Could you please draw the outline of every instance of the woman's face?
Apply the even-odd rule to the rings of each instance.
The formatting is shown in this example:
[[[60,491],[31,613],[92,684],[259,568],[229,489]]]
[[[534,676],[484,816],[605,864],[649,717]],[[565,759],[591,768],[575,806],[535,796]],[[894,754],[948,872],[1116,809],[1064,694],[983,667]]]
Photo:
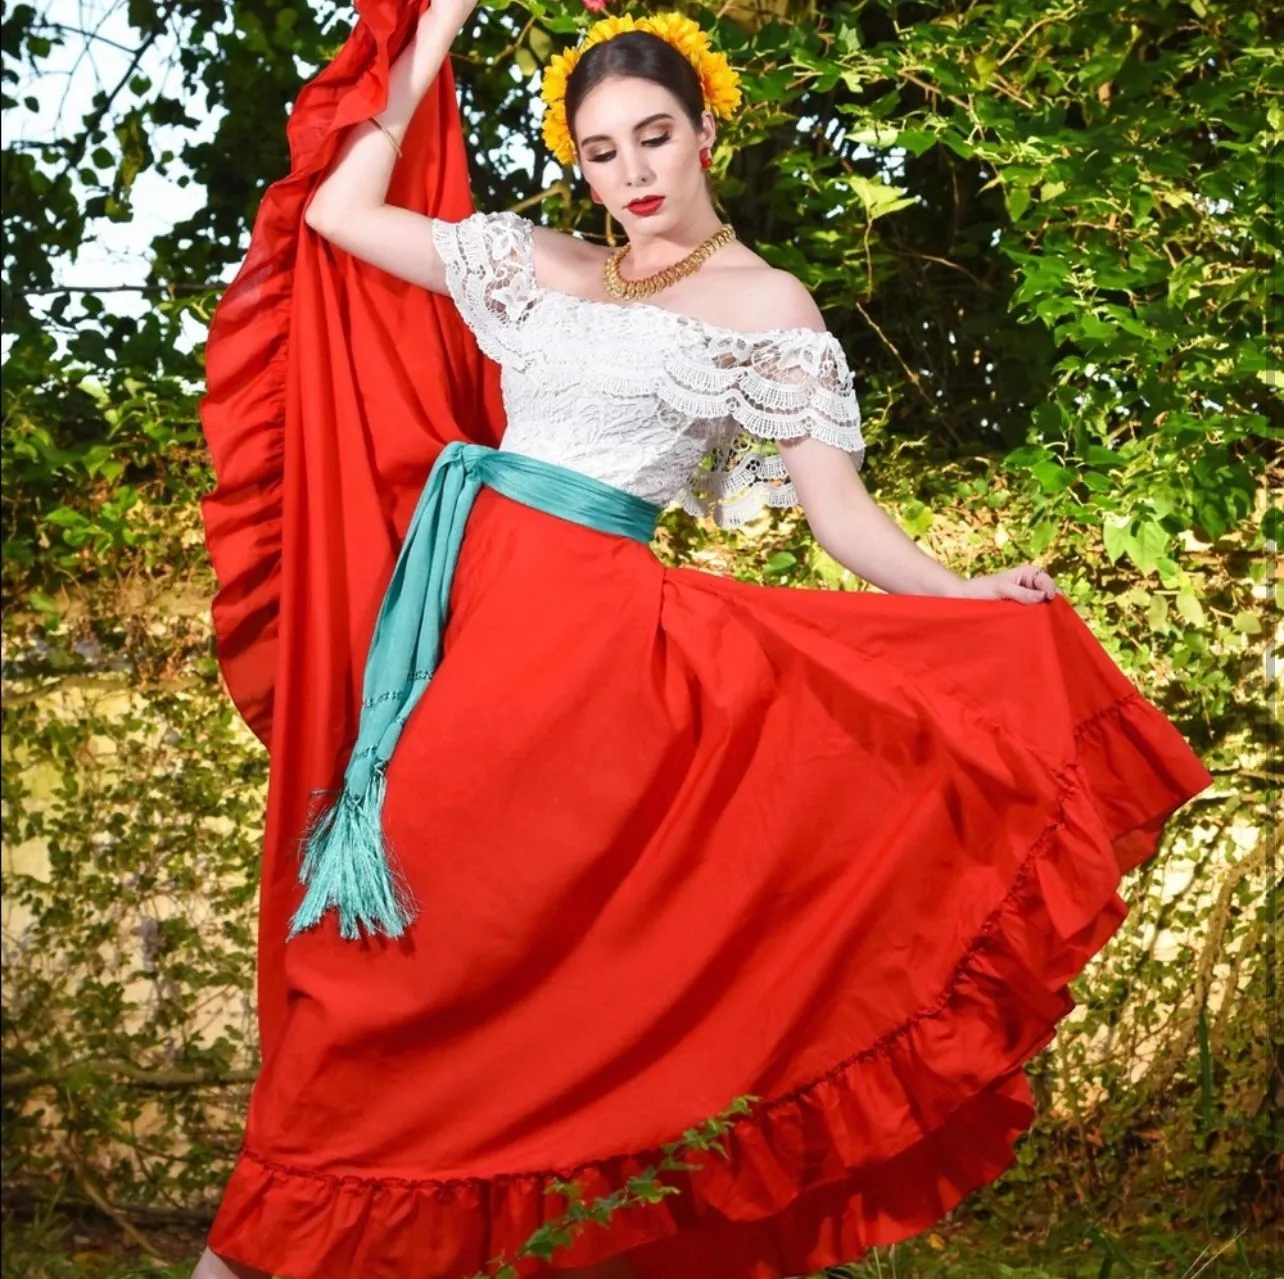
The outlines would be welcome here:
[[[701,148],[712,144],[715,132],[712,116],[706,111],[698,131],[678,98],[662,85],[640,77],[611,77],[597,84],[582,101],[573,122],[579,162],[584,176],[628,234],[659,235],[683,226],[693,215],[711,205],[699,156]]]

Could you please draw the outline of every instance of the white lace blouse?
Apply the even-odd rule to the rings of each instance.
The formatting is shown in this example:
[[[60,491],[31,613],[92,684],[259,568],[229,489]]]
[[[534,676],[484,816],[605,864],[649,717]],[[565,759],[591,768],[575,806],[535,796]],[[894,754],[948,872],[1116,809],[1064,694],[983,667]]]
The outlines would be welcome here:
[[[741,525],[765,508],[796,505],[797,496],[774,441],[807,434],[849,452],[858,468],[865,458],[858,403],[842,346],[831,333],[804,329],[735,331],[652,304],[599,302],[544,288],[535,281],[532,223],[514,213],[476,213],[459,222],[434,221],[432,235],[444,262],[449,292],[483,351],[501,366],[501,386],[507,420],[500,447],[584,473],[664,507],[677,500],[691,515],[711,517],[721,528]]]

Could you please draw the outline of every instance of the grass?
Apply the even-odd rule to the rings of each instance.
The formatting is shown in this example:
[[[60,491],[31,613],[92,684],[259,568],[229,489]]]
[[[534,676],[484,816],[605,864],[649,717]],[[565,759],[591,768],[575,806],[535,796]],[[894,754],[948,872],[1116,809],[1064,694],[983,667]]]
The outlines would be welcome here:
[[[1197,1235],[1151,1227],[1109,1234],[1092,1225],[1081,1224],[1077,1232],[1068,1229],[1053,1237],[1016,1243],[972,1228],[961,1228],[948,1236],[932,1232],[888,1249],[880,1249],[856,1265],[837,1267],[825,1272],[825,1279],[970,1279],[1194,1279],[1273,1279],[1276,1273],[1269,1239],[1261,1238],[1252,1242],[1240,1235],[1212,1241]]]
[[[1035,1234],[1015,1239],[999,1221],[966,1220],[944,1225],[893,1247],[876,1249],[859,1263],[831,1268],[812,1279],[1174,1279],[1267,1279],[1276,1275],[1277,1243],[1268,1232],[1212,1239],[1154,1222],[1108,1231],[1089,1220],[1068,1218]],[[203,1246],[200,1235],[189,1230],[149,1231],[149,1237],[170,1261],[151,1257],[108,1221],[69,1216],[54,1204],[33,1218],[20,1219],[6,1213],[0,1279],[188,1279]]]

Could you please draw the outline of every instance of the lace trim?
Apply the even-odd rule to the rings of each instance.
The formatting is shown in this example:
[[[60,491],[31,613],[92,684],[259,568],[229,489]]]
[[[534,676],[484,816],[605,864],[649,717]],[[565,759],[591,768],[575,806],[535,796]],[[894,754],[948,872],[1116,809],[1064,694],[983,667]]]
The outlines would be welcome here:
[[[779,329],[753,333],[725,328],[657,305],[601,302],[541,287],[535,278],[532,222],[513,213],[475,214],[457,223],[435,221],[431,232],[446,269],[447,287],[485,354],[523,379],[504,383],[512,420],[520,420],[523,404],[564,387],[576,397],[659,405],[691,422],[721,423],[711,450],[676,491],[675,498],[691,516],[712,518],[720,527],[738,527],[765,509],[797,506],[798,498],[787,469],[774,444],[807,435],[847,452],[858,470],[865,460],[860,407],[842,346],[828,330]],[[599,358],[585,360],[585,340],[600,347]],[[626,315],[630,328],[614,330]]]
[[[444,262],[448,292],[485,354],[501,366],[517,363],[523,355],[520,322],[535,300],[531,224],[514,213],[475,213],[457,223],[435,218],[430,225],[435,247]]]
[[[581,352],[535,347],[512,357],[513,366],[541,384],[560,385],[572,381],[607,398],[638,400],[653,397],[692,420],[730,419],[758,438],[776,440],[809,434],[851,452],[862,446],[860,408],[838,339],[828,332],[800,330],[791,342],[779,345],[750,364],[730,363],[719,339],[704,342],[700,359],[692,358],[693,342],[666,343],[663,360],[656,364],[656,350],[634,351],[635,367],[621,367],[617,360],[586,362]]]
[[[714,469],[697,468],[679,492],[677,500],[686,512],[696,518],[710,518],[719,528],[736,528],[751,522],[766,510],[796,507],[799,503],[796,489],[779,453],[751,452],[741,433],[733,445],[713,453]],[[831,439],[818,429],[812,436],[848,450],[858,471],[863,464],[865,447],[863,442]]]
[[[763,451],[752,433],[742,430],[733,434],[730,442],[715,448],[710,456],[711,468],[697,467],[677,495],[683,509],[692,516],[712,519],[719,528],[739,527],[753,520],[765,510],[798,506],[798,497],[784,460],[773,441],[767,451]],[[814,424],[809,433],[811,437],[847,451],[858,472],[863,465],[866,449],[857,424],[851,428],[832,428],[824,424]]]

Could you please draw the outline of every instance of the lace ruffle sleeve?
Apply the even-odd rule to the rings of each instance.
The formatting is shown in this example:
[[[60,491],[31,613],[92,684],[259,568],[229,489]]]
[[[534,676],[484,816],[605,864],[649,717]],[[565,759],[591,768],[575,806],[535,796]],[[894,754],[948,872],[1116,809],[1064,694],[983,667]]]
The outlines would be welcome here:
[[[432,226],[433,242],[444,261],[448,292],[485,355],[501,365],[522,360],[526,345],[524,320],[536,298],[533,246],[533,223],[511,212],[488,213],[480,212],[456,222],[435,219]]]
[[[766,507],[782,508],[797,505],[798,498],[777,444],[782,439],[808,435],[846,451],[858,469],[863,465],[865,449],[861,428],[861,416],[852,374],[839,341],[827,331],[791,330],[752,338],[730,334],[722,341],[725,351],[714,353],[727,384],[721,394],[727,412],[714,446],[689,477],[678,498],[691,515],[710,518],[720,527],[735,527],[750,521]]]

